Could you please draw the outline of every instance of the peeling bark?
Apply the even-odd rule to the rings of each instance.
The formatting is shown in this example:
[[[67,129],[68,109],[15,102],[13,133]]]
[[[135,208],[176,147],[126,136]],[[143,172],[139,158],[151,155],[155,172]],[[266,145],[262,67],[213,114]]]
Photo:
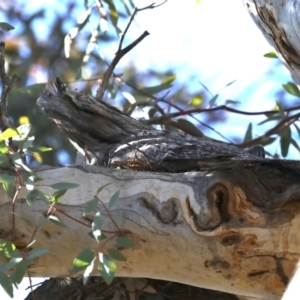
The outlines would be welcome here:
[[[204,288],[217,290],[249,297],[259,297],[263,299],[279,299],[285,289],[299,258],[300,248],[298,233],[300,222],[299,212],[300,182],[299,163],[284,161],[274,161],[271,165],[266,158],[266,163],[258,163],[254,161],[253,165],[240,165],[216,171],[190,172],[178,174],[139,172],[124,170],[116,170],[94,166],[62,168],[39,171],[38,176],[44,179],[43,184],[51,184],[61,181],[75,182],[80,184],[79,188],[69,190],[58,204],[59,209],[90,226],[95,212],[83,217],[84,205],[92,198],[98,188],[107,183],[112,182],[100,194],[101,200],[107,203],[113,193],[120,189],[120,198],[111,211],[124,236],[131,238],[135,243],[135,248],[122,251],[129,261],[118,263],[117,277],[145,277],[173,281]],[[90,229],[57,212],[56,214],[69,228],[62,228],[49,222],[37,233],[35,247],[49,247],[50,253],[37,259],[29,269],[31,276],[69,277],[73,259],[82,249],[95,246],[95,242],[87,234]],[[33,232],[44,219],[48,209],[48,204],[40,200],[29,207],[25,200],[26,190],[21,189],[16,206],[16,214],[30,220],[35,225],[29,226],[20,217],[16,217],[16,229],[12,234],[11,202],[3,191],[0,197],[1,205],[0,213],[1,225],[0,231],[2,237],[13,236],[13,242],[20,248],[27,246]],[[102,230],[115,230],[112,222],[107,219]],[[41,185],[40,190],[50,192],[49,188]],[[96,209],[105,212],[100,204]]]
[[[299,59],[300,49],[300,22],[299,18],[300,10],[300,2],[297,0],[243,0],[243,1],[254,21],[270,44],[274,47],[280,59],[289,70],[296,84],[300,85],[300,63]]]

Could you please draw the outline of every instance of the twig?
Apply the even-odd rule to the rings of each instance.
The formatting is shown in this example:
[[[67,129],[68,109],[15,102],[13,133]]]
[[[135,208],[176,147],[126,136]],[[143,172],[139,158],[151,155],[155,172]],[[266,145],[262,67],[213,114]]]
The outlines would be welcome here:
[[[155,8],[164,4],[167,0],[162,3],[158,5],[155,5],[155,3],[150,4],[150,5],[143,8],[139,8],[135,7],[135,8],[126,27],[123,33],[122,33],[117,52],[121,51],[121,50],[125,36],[136,14],[140,11],[142,11],[147,9],[151,9]]]
[[[167,1],[164,1],[164,2],[158,5],[152,4],[143,8],[135,8],[133,14],[132,14],[128,23],[121,37],[119,44],[118,49],[113,60],[108,67],[103,76],[103,78],[99,88],[96,95],[96,99],[100,102],[103,98],[105,91],[107,88],[109,81],[114,69],[122,57],[132,49],[146,37],[146,36],[150,34],[146,31],[138,38],[136,40],[126,47],[122,49],[124,38],[137,12],[148,9],[152,9],[157,7],[165,3]]]
[[[19,79],[17,75],[9,76],[7,74],[5,70],[5,44],[4,42],[0,42],[0,76],[2,87],[0,103],[0,130],[3,131],[9,127],[10,127],[10,122],[8,116],[7,108],[7,104],[8,96],[10,91],[14,85]]]
[[[262,135],[250,141],[246,142],[236,145],[239,148],[245,148],[253,146],[258,144],[264,140],[269,137],[273,134],[277,133],[288,127],[299,119],[300,115],[300,113],[297,113],[297,114],[283,119],[275,126]]]
[[[114,69],[122,57],[138,44],[140,42],[149,34],[146,30],[141,36],[132,43],[125,48],[117,52],[113,60],[106,71],[103,76],[103,79],[100,87],[97,92],[96,97],[97,101],[101,101],[104,95],[106,88],[107,88],[110,77],[112,74]]]

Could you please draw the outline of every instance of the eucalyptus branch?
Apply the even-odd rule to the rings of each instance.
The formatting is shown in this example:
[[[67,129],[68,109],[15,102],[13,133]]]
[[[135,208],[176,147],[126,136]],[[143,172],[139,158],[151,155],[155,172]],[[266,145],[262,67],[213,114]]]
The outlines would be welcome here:
[[[138,38],[136,40],[126,47],[122,49],[124,38],[137,12],[148,9],[152,9],[157,7],[165,3],[166,1],[158,5],[155,5],[154,3],[143,8],[135,8],[125,29],[124,32],[121,37],[119,44],[118,49],[113,60],[108,67],[103,76],[103,78],[99,88],[96,95],[96,100],[101,101],[107,88],[109,81],[110,78],[113,73],[113,71],[123,56],[126,54],[145,38],[145,37],[150,34],[146,31]]]
[[[137,92],[138,92],[147,97],[149,97],[157,102],[163,102],[176,109],[183,113],[186,110],[184,110],[175,104],[167,100],[163,97],[159,97],[155,95],[146,93],[146,92],[139,90],[139,89],[123,79],[123,78],[113,75],[117,78],[124,84],[125,84]],[[190,117],[201,124],[202,126],[207,128],[211,130],[230,143],[232,143],[232,142],[218,131],[216,130],[212,127],[201,121],[197,118],[194,116],[190,115]],[[147,125],[150,124],[166,124],[170,118],[165,118],[165,120],[158,121],[157,123],[150,123],[150,121],[154,119],[159,119],[157,118],[152,118],[148,120],[144,120],[143,123]],[[163,118],[164,117],[168,114],[162,113]],[[177,129],[179,127],[173,126]],[[171,123],[174,124],[176,123]]]
[[[239,148],[246,148],[251,147],[258,144],[264,140],[272,135],[277,133],[283,130],[288,127],[299,119],[300,115],[300,113],[295,114],[295,115],[287,117],[283,119],[275,126],[262,135],[250,141],[246,142],[236,145]]]

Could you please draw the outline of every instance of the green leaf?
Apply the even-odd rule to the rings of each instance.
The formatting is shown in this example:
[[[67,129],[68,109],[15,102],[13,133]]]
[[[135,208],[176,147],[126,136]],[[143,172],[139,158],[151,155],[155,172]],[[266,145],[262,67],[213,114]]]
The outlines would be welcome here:
[[[211,106],[215,105],[215,103],[219,96],[219,94],[215,94],[217,95],[213,96],[213,98],[209,100],[209,106]]]
[[[298,126],[294,123],[293,124],[294,128],[295,127],[299,137],[300,137],[300,130]]]
[[[5,154],[0,153],[0,166],[4,167],[8,167],[10,165],[7,155]]]
[[[106,187],[112,183],[108,183],[98,188],[97,193],[98,194]]]
[[[24,143],[23,142],[22,149],[23,151],[27,151],[29,147],[30,147],[33,142],[35,138],[35,137],[32,136],[32,137],[27,138]]]
[[[49,250],[48,248],[36,248],[32,250],[28,253],[28,255],[26,259],[28,259],[28,260],[36,258],[46,254],[50,251]]]
[[[170,85],[173,81],[175,81],[177,77],[176,75],[172,75],[168,77],[161,82],[161,84],[168,85],[166,84]]]
[[[10,175],[4,174],[0,174],[0,183],[10,183],[14,182],[15,178],[15,177]]]
[[[263,146],[266,146],[271,144],[278,138],[268,138],[264,140],[259,143]]]
[[[291,142],[294,147],[300,152],[300,148],[297,142],[293,139],[291,139]]]
[[[9,128],[7,129],[1,134],[0,139],[1,140],[5,140],[11,138],[15,136],[20,136],[20,135],[17,130],[18,129],[13,128]]]
[[[104,0],[104,2],[106,2],[109,6],[109,10],[110,18],[114,27],[117,27],[117,24],[119,15],[114,4],[112,0]]]
[[[275,53],[277,52],[272,51],[263,55],[265,56],[263,57],[270,58],[278,58],[277,54]]]
[[[279,111],[278,115],[277,113],[272,116],[267,116],[267,119],[263,120],[262,122],[258,123],[258,125],[262,125],[268,122],[273,121],[281,120],[283,117],[281,113]]]
[[[71,45],[73,41],[76,37],[81,29],[86,25],[90,17],[93,10],[93,7],[92,7],[80,14],[79,18],[77,21],[77,25],[69,30],[68,34],[65,36],[64,41],[64,50],[66,57],[67,58],[71,57],[70,56]]]
[[[181,118],[176,120],[180,125],[184,126],[180,128],[184,131],[185,131],[185,129],[190,133],[188,134],[193,134],[199,136],[199,135],[204,136],[204,134],[191,122],[185,119]]]
[[[172,85],[171,83],[176,79],[176,75],[173,75],[169,77],[162,81],[163,82],[159,85],[154,86],[141,89],[142,92],[150,95],[159,93],[160,92],[164,90],[168,89],[172,87]]]
[[[42,152],[51,151],[54,150],[50,147],[38,146],[30,146],[29,150],[32,152]]]
[[[36,200],[43,200],[48,202],[49,200],[49,196],[37,189],[35,189],[31,191],[27,194],[26,199],[27,203],[30,205]]]
[[[5,31],[9,31],[15,29],[13,26],[5,22],[0,22],[0,28]]]
[[[92,224],[92,231],[94,236],[97,241],[100,241],[101,239],[101,232],[102,220],[100,212],[97,212],[94,217]]]
[[[116,265],[113,260],[108,257],[109,256],[104,255],[101,253],[99,258],[100,262],[98,266],[98,269],[100,274],[103,278],[106,283],[109,284],[112,282],[116,269]]]
[[[243,143],[244,142],[251,141],[252,139],[252,122],[250,122],[246,131],[244,139]]]
[[[16,266],[19,262],[23,260],[22,256],[17,258],[13,258],[7,263],[1,263],[0,266],[0,272],[6,273],[12,268]]]
[[[18,263],[15,269],[10,276],[10,278],[13,283],[20,284],[24,277],[26,273],[27,268],[32,262],[32,260],[25,259]]]
[[[201,94],[200,96],[196,96],[192,98],[189,102],[189,104],[196,107],[200,106],[203,102],[203,97]]]
[[[56,203],[60,198],[64,196],[64,194],[68,191],[66,190],[59,190],[57,191],[51,196],[50,201],[54,203]]]
[[[93,271],[94,267],[95,257],[92,262],[89,264],[85,270],[84,274],[83,275],[83,284],[86,285],[90,276],[91,272]]]
[[[127,258],[118,250],[114,248],[109,248],[111,249],[107,249],[108,255],[113,259],[120,261],[127,261]]]
[[[65,190],[75,188],[79,186],[79,184],[65,182],[61,182],[59,183],[53,184],[48,187],[51,187],[52,189],[61,190]]]
[[[17,129],[20,134],[22,138],[24,138],[28,136],[32,127],[32,125],[27,123],[28,124],[23,124],[18,127]]]
[[[230,100],[226,100],[225,103],[225,105],[232,104],[240,104],[241,102],[240,101]]]
[[[25,184],[26,182],[26,189],[32,191],[34,189],[34,185],[35,181],[34,176],[29,176],[26,181]]]
[[[290,139],[282,138],[280,139],[281,153],[283,157],[286,157],[287,156],[290,144]]]
[[[148,114],[150,119],[154,117],[154,116],[157,112],[157,109],[155,108],[151,108],[150,110],[149,108]]]
[[[16,246],[12,243],[10,241],[6,241],[4,242],[0,242],[0,257],[5,258],[13,258],[14,256],[14,251],[16,250]]]
[[[95,236],[94,236],[92,231],[88,232],[88,234],[91,238],[99,242],[100,241],[102,241],[106,239],[108,237],[102,232],[101,231],[101,236],[97,239],[99,240],[96,240]]]
[[[85,210],[83,215],[85,215],[89,213],[95,209],[97,207],[98,203],[98,199],[95,198],[87,202],[86,207],[85,205]]]
[[[13,288],[12,283],[9,277],[5,274],[1,272],[0,273],[0,284],[7,294],[12,298],[13,298]]]
[[[71,271],[72,273],[76,273],[83,270],[91,263],[94,258],[94,252],[92,249],[88,248],[80,252],[73,262],[73,267]]]
[[[5,140],[1,140],[0,138],[0,153],[5,154],[7,154],[9,149],[8,148],[5,143]]]
[[[12,156],[11,154],[11,158],[15,166],[19,168],[23,168],[26,171],[30,173],[32,173],[31,169],[28,166],[24,164],[21,157],[19,153],[14,153]]]
[[[55,224],[61,227],[66,228],[68,227],[65,223],[60,220],[59,219],[59,218],[53,215],[51,215],[48,217],[49,221],[50,221]]]
[[[297,97],[300,97],[300,93],[299,89],[294,83],[290,82],[286,83],[288,84],[282,84],[283,89],[290,94]]]
[[[14,182],[4,182],[3,184],[3,188],[7,195],[12,199],[14,198],[15,192],[15,186]]]
[[[127,238],[123,237],[119,237],[116,239],[116,243],[118,247],[127,248],[134,248],[134,246],[135,246],[133,241]]]
[[[291,130],[289,127],[279,133],[280,137],[281,137],[280,139],[281,153],[283,157],[286,157],[288,153],[289,148],[291,141]]]
[[[110,209],[114,204],[115,206],[115,204],[118,200],[119,199],[119,195],[120,191],[116,191],[118,192],[115,192],[112,196],[109,201],[109,204],[108,205]]]
[[[38,83],[40,84],[36,84],[23,87],[19,89],[20,91],[20,92],[34,95],[41,94],[42,92],[45,88],[46,84],[44,83]]]

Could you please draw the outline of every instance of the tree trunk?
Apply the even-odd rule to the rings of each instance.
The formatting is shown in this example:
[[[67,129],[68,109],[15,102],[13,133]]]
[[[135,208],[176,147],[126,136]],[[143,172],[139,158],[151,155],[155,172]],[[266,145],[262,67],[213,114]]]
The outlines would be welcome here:
[[[99,204],[93,213],[83,216],[86,203],[91,200],[100,186],[111,183],[100,192],[100,198],[105,204],[115,192],[120,190],[120,198],[110,210],[110,214],[121,229],[121,235],[133,239],[136,248],[122,251],[128,261],[118,263],[117,277],[145,277],[178,282],[204,288],[217,290],[250,297],[260,297],[264,299],[280,299],[292,274],[299,257],[300,247],[297,236],[300,223],[299,211],[300,181],[300,171],[298,163],[285,161],[272,161],[265,159],[265,162],[241,162],[217,171],[189,172],[178,174],[138,172],[127,170],[116,170],[94,166],[64,168],[44,170],[36,173],[44,180],[39,189],[49,193],[51,188],[43,186],[63,181],[78,183],[80,187],[68,190],[67,194],[59,201],[55,215],[69,227],[63,228],[49,222],[36,233],[34,247],[49,247],[49,254],[40,257],[29,268],[29,275],[34,276],[69,277],[73,260],[79,252],[88,247],[95,248],[97,243],[88,236],[94,213],[99,210],[105,215],[104,207]],[[1,201],[0,217],[2,237],[13,235],[13,243],[22,248],[28,244],[33,233],[45,219],[49,207],[46,202],[39,200],[29,207],[25,200],[27,191],[21,188],[15,208],[16,218],[15,231],[12,232],[11,202],[3,191],[0,197]],[[107,217],[102,227],[104,231],[115,231],[116,227]],[[22,218],[29,220],[34,225],[28,225]],[[105,244],[105,249],[112,247],[113,243]]]
[[[243,0],[250,14],[257,25],[268,41],[275,49],[280,59],[289,70],[296,84],[300,85],[300,65],[299,61],[300,47],[300,41],[299,37],[300,27],[299,15],[300,11],[300,2],[297,0]]]

